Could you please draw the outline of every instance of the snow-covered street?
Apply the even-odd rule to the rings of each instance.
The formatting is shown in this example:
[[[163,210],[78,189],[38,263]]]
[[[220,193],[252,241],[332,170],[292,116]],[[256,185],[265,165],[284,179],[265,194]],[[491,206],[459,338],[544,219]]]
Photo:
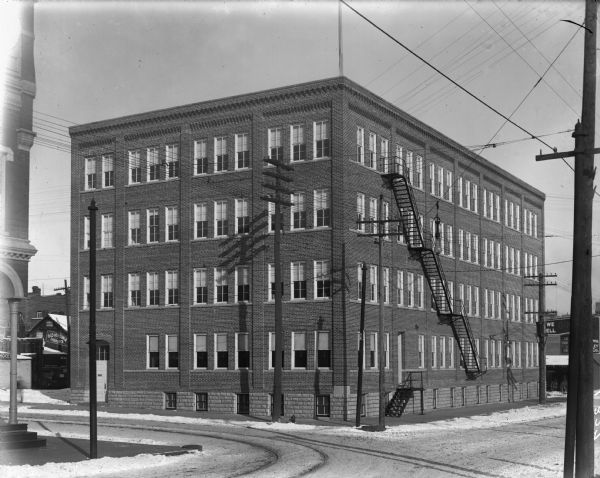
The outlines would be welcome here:
[[[144,477],[165,476],[273,476],[342,476],[346,477],[411,476],[419,477],[450,476],[558,477],[562,475],[565,403],[556,403],[543,406],[531,406],[488,414],[422,423],[390,426],[383,432],[369,432],[349,426],[324,426],[320,424],[272,423],[252,420],[193,418],[188,416],[98,412],[98,439],[137,443],[179,445],[195,443],[203,445],[203,451],[181,456],[142,456],[123,458],[104,458],[73,463],[50,463],[38,467],[16,466],[0,466],[0,475],[4,477],[47,476],[123,476],[129,473]],[[20,416],[31,424],[31,430],[47,436],[52,435],[67,438],[87,438],[86,410],[54,409],[49,403],[42,407],[25,404],[19,407]],[[0,412],[6,412],[6,405],[1,405]]]

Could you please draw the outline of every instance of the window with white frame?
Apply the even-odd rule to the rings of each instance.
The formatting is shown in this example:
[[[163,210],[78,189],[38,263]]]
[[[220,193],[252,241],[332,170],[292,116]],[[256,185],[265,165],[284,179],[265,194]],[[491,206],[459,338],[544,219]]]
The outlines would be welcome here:
[[[173,179],[179,177],[179,146],[175,144],[165,145],[165,153],[166,163],[167,179]]]
[[[208,303],[208,292],[207,273],[207,269],[203,268],[194,269],[194,304],[204,304]]]
[[[292,299],[306,299],[307,295],[306,285],[305,262],[291,262]]]
[[[442,197],[443,199],[452,202],[453,200],[453,172],[447,169],[445,172],[445,176]]]
[[[147,275],[147,302],[146,302],[148,306],[157,306],[160,304],[160,300],[159,277],[158,272],[148,272]]]
[[[250,367],[249,335],[248,333],[236,333],[236,369],[246,369]]]
[[[318,299],[331,298],[331,285],[330,268],[330,264],[328,260],[322,260],[320,261],[315,261],[314,264],[314,290],[315,298]]]
[[[166,291],[167,305],[179,305],[179,290],[178,275],[178,271],[165,271],[165,281]]]
[[[306,332],[292,332],[292,348],[291,367],[294,368],[306,369],[308,364],[307,363]]]
[[[389,229],[390,211],[390,207],[389,202],[385,201],[382,202],[383,209],[382,213],[384,221],[383,226],[383,231],[385,235],[384,238],[385,240],[389,240]]]
[[[269,158],[276,161],[283,161],[283,155],[282,132],[282,128],[272,128],[268,130],[268,148]]]
[[[364,128],[360,127],[357,127],[356,140],[356,162],[361,163],[359,164],[364,164]]]
[[[377,338],[378,336],[376,332],[370,332],[367,337],[368,337],[367,343],[368,347],[368,352],[367,356],[368,358],[367,367],[373,369],[378,369],[378,354],[377,352],[378,342]]]
[[[244,199],[236,199],[235,202],[236,229],[236,234],[248,234],[250,231],[250,220],[248,206],[248,200]]]
[[[415,155],[414,169],[413,176],[414,184],[413,182],[414,187],[423,190],[423,172],[424,164],[422,156],[418,155]]]
[[[178,208],[174,206],[170,207],[166,207],[165,211],[167,228],[166,229],[166,241],[179,241],[179,221]]]
[[[215,172],[223,172],[229,169],[228,161],[227,146],[227,138],[223,136],[219,137],[214,137],[214,156]]]
[[[320,121],[314,123],[314,130],[313,134],[314,140],[313,149],[315,159],[329,157],[330,153],[329,125],[327,121]]]
[[[377,169],[377,148],[376,133],[369,133],[368,159],[368,163],[367,166],[373,169]]]
[[[328,189],[314,190],[314,227],[330,227],[330,197]]]
[[[159,212],[158,208],[151,208],[147,210],[147,243],[154,243],[159,241]]]
[[[214,363],[216,364],[215,369],[227,369],[229,360],[227,342],[227,333],[218,333],[214,335],[214,340],[215,344],[214,346],[215,356]]]
[[[141,236],[140,215],[140,211],[128,211],[128,227],[129,231],[128,238],[128,245],[137,245],[141,243]]]
[[[365,232],[365,222],[361,222],[366,220],[366,208],[365,195],[362,193],[357,193],[357,222],[356,229],[362,232]]]
[[[85,190],[92,190],[97,188],[97,181],[96,162],[96,158],[85,158]]]
[[[384,267],[383,270],[383,297],[384,303],[388,304],[390,301],[390,271],[388,267]]]
[[[113,221],[113,214],[103,214],[101,219],[102,221],[102,225],[101,248],[110,248],[114,247]]]
[[[236,302],[246,302],[250,301],[249,266],[240,266],[236,268]]]
[[[214,297],[215,303],[228,303],[228,291],[227,270],[224,268],[214,268],[214,282],[215,286]]]
[[[207,238],[208,236],[208,208],[206,203],[194,204],[194,239]]]
[[[141,160],[140,150],[129,150],[128,153],[128,160],[129,180],[129,184],[135,184],[140,183],[142,179]]]
[[[105,275],[101,275],[101,308],[113,308],[114,304],[113,299],[114,299],[113,286],[113,274],[107,274]]]
[[[378,265],[369,265],[369,302],[378,302]]]
[[[91,236],[90,231],[90,217],[88,216],[84,216],[84,220],[83,224],[84,228],[83,241],[83,249],[87,251],[90,247],[90,240]]]
[[[298,192],[291,195],[292,206],[291,208],[291,230],[306,229],[306,215],[305,194],[301,192]]]
[[[151,369],[159,369],[159,339],[158,335],[146,335],[146,368]]]
[[[195,334],[194,337],[194,368],[205,369],[208,367],[207,337],[206,334]]]
[[[447,337],[443,336],[440,336],[439,341],[439,357],[438,362],[439,368],[446,368],[446,341]]]
[[[331,357],[330,334],[328,331],[317,331],[316,343],[317,345],[317,368],[331,368]]]
[[[425,368],[425,336],[420,334],[418,336],[418,368],[422,369]]]
[[[90,291],[90,283],[89,276],[83,276],[83,287],[82,306],[83,310],[88,310],[90,306],[90,297],[89,299]]]
[[[409,181],[412,186],[416,187],[414,180],[414,156],[412,151],[407,150],[405,159],[404,168],[404,174],[406,178],[407,176]]]
[[[128,276],[128,307],[137,307],[141,306],[140,274],[138,273],[129,273]]]
[[[269,332],[269,369],[273,369],[275,367],[276,353],[276,334],[273,332]],[[285,352],[282,346],[281,363],[283,368],[285,364]]]
[[[146,148],[147,175],[147,181],[155,181],[160,180],[160,165],[158,148],[154,147]]]
[[[396,150],[394,158],[394,164],[395,172],[399,174],[403,174],[404,170],[403,163],[404,158],[403,155],[404,149],[401,145],[397,144],[396,145]]]
[[[431,368],[436,368],[438,367],[437,346],[437,336],[433,335],[431,338],[430,357],[431,355]]]
[[[178,368],[179,364],[178,343],[178,337],[175,335],[166,335],[166,341],[165,339],[167,349],[166,354],[167,360],[166,369],[174,369]]]
[[[197,175],[208,174],[208,162],[207,147],[207,143],[206,139],[194,141],[194,174]]]
[[[407,294],[406,301],[406,306],[408,307],[412,307],[415,305],[414,302],[414,292],[415,288],[414,279],[414,273],[410,272],[407,272],[406,277]]]
[[[214,201],[214,225],[215,237],[226,237],[228,229],[227,210],[227,200],[223,200],[219,201]]]
[[[242,134],[236,134],[235,137],[236,163],[236,169],[245,169],[249,168],[250,164],[250,159],[248,141],[248,136],[247,132]]]
[[[306,144],[304,134],[304,125],[291,125],[291,157],[293,162],[298,161],[303,161],[307,159],[306,150]]]
[[[396,287],[397,305],[399,306],[403,306],[404,304],[404,274],[402,270],[398,270],[397,272]]]
[[[382,163],[382,168],[384,173],[387,173],[389,169],[389,140],[382,138],[381,141],[381,149],[380,156]]]

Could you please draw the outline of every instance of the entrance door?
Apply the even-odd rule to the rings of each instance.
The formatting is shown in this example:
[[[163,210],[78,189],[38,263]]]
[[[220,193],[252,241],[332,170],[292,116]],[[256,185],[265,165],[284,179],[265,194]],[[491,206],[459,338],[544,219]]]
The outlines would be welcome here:
[[[97,380],[97,402],[106,402],[107,390],[107,376],[108,366],[107,368],[108,360],[97,360],[96,364]]]
[[[397,337],[397,353],[398,351],[397,360],[397,369],[398,377],[397,375],[398,384],[402,384],[403,380],[403,333],[399,333]]]

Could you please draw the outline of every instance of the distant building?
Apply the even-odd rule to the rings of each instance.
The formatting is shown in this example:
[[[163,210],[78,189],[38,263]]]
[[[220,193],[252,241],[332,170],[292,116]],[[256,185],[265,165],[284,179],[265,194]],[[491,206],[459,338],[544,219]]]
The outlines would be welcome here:
[[[27,296],[27,325],[29,329],[42,318],[49,314],[67,315],[67,303],[65,294],[58,293],[50,295],[42,295],[40,287],[33,286],[31,291]]]
[[[289,185],[293,207],[284,209],[282,242],[284,347],[283,395],[285,415],[345,418],[355,415],[362,262],[368,264],[364,367],[365,414],[378,414],[378,245],[363,233],[377,231],[377,225],[357,224],[357,220],[376,220],[381,196],[383,217],[399,218],[399,205],[390,189],[382,186],[382,174],[398,170],[412,184],[413,210],[424,236],[431,237],[439,204],[439,234],[436,257],[445,272],[444,292],[462,317],[466,314],[474,341],[458,340],[432,307],[431,278],[409,252],[404,236],[392,235],[383,241],[384,359],[386,390],[391,398],[410,374],[423,383],[425,409],[457,406],[536,396],[538,370],[536,334],[537,290],[524,286],[523,275],[537,275],[544,260],[544,194],[348,79],[339,77],[72,127],[71,277],[73,310],[72,400],[88,399],[88,361],[90,201],[97,203],[97,326],[99,370],[106,371],[98,388],[111,404],[269,415],[273,388],[274,308],[273,208],[265,203],[265,157],[280,160],[294,167]],[[469,381],[462,366],[473,352],[487,373]],[[515,386],[509,390],[506,382],[509,372]],[[415,410],[419,410],[420,395],[414,394]]]
[[[13,44],[9,54],[4,86],[2,133],[0,141],[0,338],[10,335],[8,299],[15,297],[24,298],[28,287],[28,264],[36,250],[28,240],[29,218],[29,181],[30,151],[35,135],[32,130],[33,104],[36,88],[34,61],[34,5],[32,1],[12,2],[12,8],[19,8],[20,33]],[[20,305],[21,313],[25,312],[24,299]]]

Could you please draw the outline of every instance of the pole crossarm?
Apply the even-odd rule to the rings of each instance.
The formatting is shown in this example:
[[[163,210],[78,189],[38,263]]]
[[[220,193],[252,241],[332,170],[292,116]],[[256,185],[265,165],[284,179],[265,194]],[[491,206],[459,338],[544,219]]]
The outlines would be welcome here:
[[[562,152],[558,152],[546,154],[540,154],[535,156],[535,161],[541,161],[555,159],[563,159],[567,157],[573,157],[580,154],[586,154],[590,153],[586,150],[581,151],[577,151],[573,150],[573,151]],[[590,152],[595,155],[600,153],[600,148],[595,148]]]

